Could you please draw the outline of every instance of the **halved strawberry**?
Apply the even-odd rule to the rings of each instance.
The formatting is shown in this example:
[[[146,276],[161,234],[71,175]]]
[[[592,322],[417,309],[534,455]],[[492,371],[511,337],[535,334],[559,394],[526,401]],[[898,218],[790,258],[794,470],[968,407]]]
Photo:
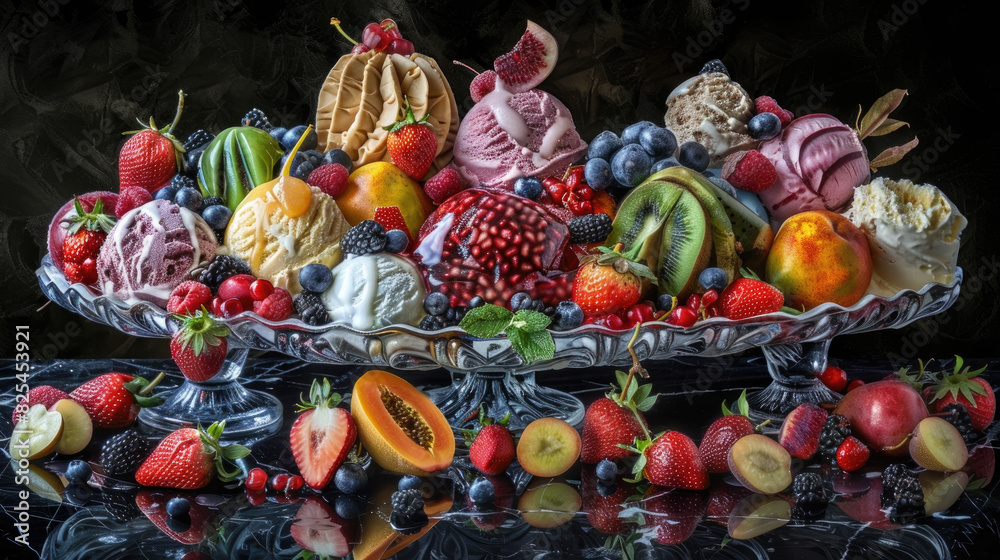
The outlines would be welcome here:
[[[341,399],[340,395],[331,391],[329,380],[325,378],[321,384],[318,379],[313,381],[310,391],[310,398],[298,405],[297,410],[302,413],[293,424],[290,435],[290,443],[294,458],[300,472],[308,485],[317,490],[321,490],[327,485],[355,442],[357,432],[355,424],[349,412],[345,409],[336,407]]]
[[[290,531],[292,538],[305,549],[314,552],[317,558],[345,557],[351,552],[351,543],[356,541],[356,524],[343,520],[323,498],[310,495],[302,504],[296,513]]]

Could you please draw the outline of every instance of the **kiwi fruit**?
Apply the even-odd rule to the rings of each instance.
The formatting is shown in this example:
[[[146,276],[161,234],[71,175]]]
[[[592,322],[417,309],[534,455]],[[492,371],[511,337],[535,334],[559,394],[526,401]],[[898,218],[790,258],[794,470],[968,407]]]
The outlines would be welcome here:
[[[699,274],[707,265],[712,252],[712,240],[709,217],[697,198],[689,192],[683,191],[677,201],[663,226],[658,261],[657,274],[661,291],[682,298],[691,293],[697,288]]]
[[[660,248],[661,232],[663,225],[682,193],[677,189],[655,184],[648,184],[636,188],[621,202],[612,225],[612,230],[607,240],[607,246],[613,246],[619,242],[624,245],[622,253],[630,253],[638,243],[643,246],[635,258],[640,261],[644,260],[651,269],[656,270],[657,258]]]

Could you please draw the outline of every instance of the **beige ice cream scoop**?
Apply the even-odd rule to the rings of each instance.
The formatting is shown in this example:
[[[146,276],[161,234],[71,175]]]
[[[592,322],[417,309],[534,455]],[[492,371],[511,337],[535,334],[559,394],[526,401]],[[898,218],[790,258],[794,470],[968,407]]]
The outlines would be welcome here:
[[[343,56],[331,70],[320,91],[316,119],[316,128],[320,150],[342,149],[353,159],[355,167],[378,161],[391,161],[386,146],[388,132],[383,128],[395,123],[401,115],[404,99],[408,100],[418,121],[426,115],[438,141],[437,155],[429,174],[433,174],[451,161],[452,149],[459,125],[459,113],[453,93],[447,80],[434,59],[418,53],[407,56],[374,51]]]
[[[668,95],[665,124],[676,136],[679,145],[693,140],[705,146],[710,156],[710,166],[719,167],[726,155],[736,151],[754,149],[758,143],[749,136],[747,125],[754,114],[755,109],[753,100],[743,88],[723,73],[717,72],[697,75],[680,84]]]
[[[928,283],[936,282],[946,284],[953,280],[956,272],[961,233],[967,225],[967,220],[941,190],[931,184],[917,185],[906,179],[895,181],[882,178],[877,178],[869,184],[860,186],[855,190],[852,206],[844,215],[867,234],[871,251],[874,271],[868,293],[888,297],[904,289],[918,290]]]
[[[333,198],[320,190],[292,177],[283,177],[253,189],[236,210],[226,231],[225,243],[229,253],[248,262],[255,276],[269,280],[275,285],[288,289],[293,295],[302,291],[297,277],[301,268],[313,262],[333,267],[343,258],[339,242],[350,227]]]

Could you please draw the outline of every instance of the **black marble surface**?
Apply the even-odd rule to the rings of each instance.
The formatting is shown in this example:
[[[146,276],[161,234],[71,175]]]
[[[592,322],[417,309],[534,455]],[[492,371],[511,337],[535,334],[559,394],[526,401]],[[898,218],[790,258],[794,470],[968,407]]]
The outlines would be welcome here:
[[[854,477],[837,482],[841,491],[820,520],[810,523],[795,521],[750,540],[730,540],[725,525],[709,517],[714,512],[705,505],[729,484],[724,477],[715,476],[710,491],[697,493],[686,509],[657,510],[657,500],[668,500],[653,493],[649,500],[628,506],[621,515],[643,514],[645,525],[632,525],[636,558],[832,558],[929,559],[990,557],[1000,544],[1000,498],[995,477],[979,490],[966,492],[947,510],[902,526],[889,525],[865,489],[867,478]],[[306,498],[268,501],[253,507],[240,489],[214,483],[198,493],[197,500],[209,514],[208,535],[222,526],[225,538],[186,544],[172,539],[130,504],[137,490],[122,482],[94,488],[94,497],[86,504],[56,503],[35,492],[29,497],[30,547],[15,544],[12,523],[17,503],[11,465],[6,464],[0,473],[1,529],[6,536],[1,548],[6,558],[101,559],[166,558],[291,558],[303,550],[290,535],[294,515]],[[448,511],[432,516],[440,521],[424,536],[399,552],[395,558],[620,558],[620,549],[605,549],[606,538],[582,512],[563,525],[546,529],[529,526],[513,509],[504,511],[498,530],[481,531],[473,524],[460,485],[443,476],[435,480],[442,494],[454,493],[454,502]],[[761,359],[721,359],[648,364],[654,387],[662,396],[648,415],[652,430],[679,429],[697,438],[719,413],[721,400],[733,401],[743,387],[761,387],[769,381]],[[286,422],[279,436],[254,445],[254,457],[271,468],[293,465],[286,449],[294,402],[315,376],[327,376],[338,390],[347,391],[362,370],[294,362],[282,357],[264,356],[251,360],[244,375],[248,387],[265,390],[279,397],[285,406]],[[83,360],[33,364],[31,385],[50,384],[69,389],[92,376],[109,371],[143,373],[167,372],[166,389],[182,380],[170,362],[140,360]],[[610,370],[563,370],[540,374],[539,383],[574,393],[586,403],[598,397],[612,377]],[[887,361],[840,361],[853,377],[874,381],[892,371]],[[14,387],[5,380],[0,398],[0,445],[7,454]],[[656,543],[658,526],[696,522],[684,542],[668,545]],[[404,373],[416,385],[427,389],[449,383],[445,373]],[[998,423],[994,423],[981,443],[987,447],[980,460],[995,462]],[[372,496],[383,486],[393,487],[398,477],[371,467]],[[54,456],[36,466],[57,473],[65,469],[69,458]],[[101,431],[81,457],[96,460],[99,442],[111,434]],[[985,374],[994,386],[1000,384],[1000,363],[993,361]],[[577,466],[563,477],[575,488],[584,475]],[[13,362],[0,362],[0,379],[13,380]],[[329,491],[323,497],[335,505],[337,493]],[[884,464],[874,460],[868,467],[879,470]],[[847,493],[846,483],[859,487]],[[582,507],[588,509],[587,492]]]

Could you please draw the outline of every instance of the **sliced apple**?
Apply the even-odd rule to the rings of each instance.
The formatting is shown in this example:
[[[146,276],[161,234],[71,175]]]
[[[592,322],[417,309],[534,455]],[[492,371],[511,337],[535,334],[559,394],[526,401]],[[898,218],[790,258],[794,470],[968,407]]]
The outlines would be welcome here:
[[[62,433],[64,424],[62,415],[55,411],[49,412],[44,405],[39,404],[31,407],[20,419],[14,429],[10,442],[10,453],[13,460],[24,459],[33,460],[47,456],[55,451]]]
[[[572,487],[560,480],[536,480],[519,499],[518,508],[521,512],[522,517],[530,526],[540,528],[553,528],[564,524],[572,520],[581,507],[582,499],[579,493]]]
[[[950,423],[941,417],[929,417],[920,421],[914,430],[909,445],[910,455],[917,464],[928,470],[946,472],[956,471],[964,467],[968,459],[968,449],[959,431]]]
[[[71,455],[78,453],[87,447],[92,439],[93,431],[93,423],[85,408],[71,399],[61,399],[49,408],[50,412],[57,412],[61,414],[63,419],[63,429],[62,434],[58,441],[55,451],[60,454]]]

